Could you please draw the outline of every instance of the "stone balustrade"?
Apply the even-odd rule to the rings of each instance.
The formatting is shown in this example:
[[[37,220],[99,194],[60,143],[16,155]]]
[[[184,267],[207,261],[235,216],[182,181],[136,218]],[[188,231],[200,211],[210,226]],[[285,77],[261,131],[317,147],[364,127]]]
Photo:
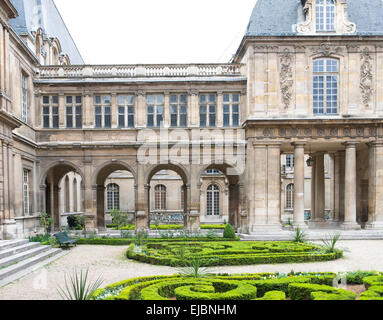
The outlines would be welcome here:
[[[193,64],[189,65],[82,65],[54,66],[41,66],[39,69],[39,79],[65,78],[129,78],[174,77],[232,77],[245,76],[245,71],[242,64]]]

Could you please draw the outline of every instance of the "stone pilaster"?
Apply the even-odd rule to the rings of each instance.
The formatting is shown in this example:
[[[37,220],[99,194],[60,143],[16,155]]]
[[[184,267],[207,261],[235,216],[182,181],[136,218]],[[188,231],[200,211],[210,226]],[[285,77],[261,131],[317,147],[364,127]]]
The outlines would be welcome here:
[[[315,163],[316,167],[315,172],[315,181],[316,185],[315,190],[315,218],[312,222],[319,223],[325,223],[325,187],[324,164],[324,155],[325,154],[321,153],[316,154],[316,159]]]
[[[357,183],[356,174],[356,143],[346,143],[345,164],[345,218],[344,222],[341,227],[348,230],[360,229],[360,225],[357,224],[357,218],[356,195],[356,187]]]
[[[135,190],[136,208],[136,230],[148,230],[150,219],[149,215],[150,215],[149,201],[150,199],[149,195],[150,189],[150,185],[145,184],[145,170],[144,165],[138,163],[137,169],[137,173]]]
[[[252,218],[253,224],[251,227],[251,232],[276,231],[281,229],[280,214],[280,190],[281,186],[280,167],[280,144],[260,144],[254,143],[254,165],[255,179],[250,183],[253,183],[255,192],[254,197],[254,211],[249,214],[255,216]]]

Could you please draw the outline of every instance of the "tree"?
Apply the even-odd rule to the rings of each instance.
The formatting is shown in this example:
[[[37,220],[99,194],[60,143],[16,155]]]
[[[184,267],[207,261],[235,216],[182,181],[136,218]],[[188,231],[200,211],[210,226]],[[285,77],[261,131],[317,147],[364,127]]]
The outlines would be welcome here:
[[[45,229],[46,234],[50,233],[51,227],[53,223],[53,219],[48,213],[44,212],[42,212],[40,216],[40,226]]]

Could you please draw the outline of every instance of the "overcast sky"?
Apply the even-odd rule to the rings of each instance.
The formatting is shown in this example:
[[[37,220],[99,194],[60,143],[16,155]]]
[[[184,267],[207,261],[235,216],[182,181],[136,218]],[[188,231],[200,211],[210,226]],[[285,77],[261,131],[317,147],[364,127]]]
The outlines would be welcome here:
[[[244,34],[256,0],[134,0],[54,0],[84,59],[87,64],[128,64],[151,63],[199,63],[228,62],[236,50]]]

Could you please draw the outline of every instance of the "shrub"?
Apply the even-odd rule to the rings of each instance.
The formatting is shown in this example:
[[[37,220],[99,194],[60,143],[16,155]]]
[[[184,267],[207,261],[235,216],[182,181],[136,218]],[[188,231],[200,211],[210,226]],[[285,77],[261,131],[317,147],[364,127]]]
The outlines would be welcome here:
[[[44,212],[43,211],[40,215],[40,226],[45,229],[46,234],[50,233],[51,227],[53,223],[53,218],[48,214]]]
[[[112,218],[112,223],[117,225],[119,227],[123,227],[127,225],[128,223],[128,215],[121,210],[115,209],[113,209],[110,214],[111,214]]]
[[[291,283],[288,288],[288,293],[289,297],[293,300],[355,300],[356,294],[350,291],[342,289],[338,289],[327,285],[323,285],[304,283]]]
[[[223,237],[229,239],[235,239],[236,237],[235,231],[234,231],[233,227],[229,224],[228,223],[225,227],[223,234]]]
[[[256,300],[268,300],[266,301],[275,300],[286,300],[286,296],[285,292],[279,291],[269,291],[261,298],[253,299]]]

